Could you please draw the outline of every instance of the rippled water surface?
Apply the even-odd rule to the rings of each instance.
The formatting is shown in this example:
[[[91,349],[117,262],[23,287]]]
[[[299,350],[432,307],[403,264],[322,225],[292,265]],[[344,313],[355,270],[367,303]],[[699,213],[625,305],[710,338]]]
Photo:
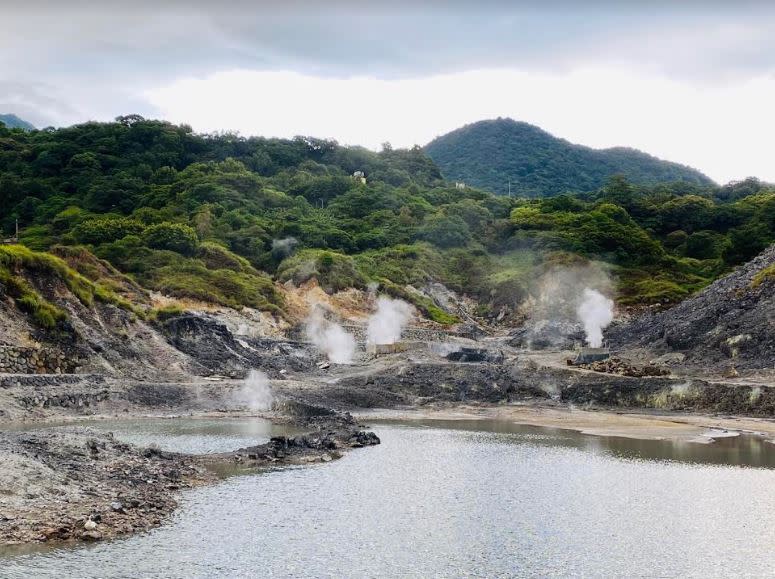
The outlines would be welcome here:
[[[113,432],[115,437],[123,441],[143,447],[157,444],[162,450],[194,454],[206,454],[231,451],[253,445],[267,443],[272,436],[291,434],[295,433],[296,429],[286,425],[274,424],[268,420],[257,418],[155,418],[115,421],[92,421],[83,423],[101,430]]]
[[[382,423],[375,426],[383,445],[350,452],[344,459],[323,465],[231,477],[216,485],[187,492],[180,508],[168,524],[149,533],[109,543],[5,557],[0,563],[1,576],[224,577],[543,576],[771,576],[775,571],[775,471],[764,467],[773,463],[774,445],[752,438],[727,439],[711,445],[687,445],[593,437],[570,432],[493,423],[434,423],[416,426]]]

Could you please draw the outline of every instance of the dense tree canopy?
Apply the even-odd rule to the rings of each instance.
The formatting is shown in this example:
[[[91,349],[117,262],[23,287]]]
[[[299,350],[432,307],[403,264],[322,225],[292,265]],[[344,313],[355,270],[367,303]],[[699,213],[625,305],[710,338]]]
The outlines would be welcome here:
[[[510,192],[515,196],[542,197],[571,192],[587,192],[597,190],[613,175],[622,174],[632,183],[651,184],[679,181],[698,186],[712,186],[712,181],[701,173],[688,167],[658,159],[634,149],[618,148],[599,150],[572,144],[549,134],[537,127],[510,119],[498,119],[470,124],[437,138],[426,146],[427,153],[440,167],[444,177],[502,194]]]
[[[632,302],[675,300],[750,257],[775,239],[775,192],[756,181],[722,188],[685,183],[638,185],[617,176],[588,192],[536,200],[500,197],[471,187],[460,189],[442,179],[438,168],[422,150],[386,147],[379,153],[306,136],[288,140],[195,134],[190,128],[130,115],[111,123],[90,123],[57,130],[29,131],[0,128],[0,225],[7,234],[19,219],[23,244],[42,251],[54,246],[85,246],[143,285],[177,295],[207,299],[224,304],[282,308],[271,279],[300,281],[316,276],[329,291],[378,281],[398,293],[405,284],[437,280],[480,299],[488,307],[518,303],[537,269],[567,253],[610,262],[619,278],[622,297]],[[357,170],[363,172],[366,182],[352,176]],[[436,312],[429,303],[423,311]]]

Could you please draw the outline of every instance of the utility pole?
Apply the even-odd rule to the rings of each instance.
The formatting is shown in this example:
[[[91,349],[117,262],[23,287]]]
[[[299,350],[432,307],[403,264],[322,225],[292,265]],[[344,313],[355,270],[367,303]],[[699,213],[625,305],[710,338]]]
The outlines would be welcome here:
[[[18,243],[19,235],[19,229],[18,218],[16,218],[15,223],[15,238]]]
[[[511,181],[509,178],[508,183],[508,196],[511,197]]]

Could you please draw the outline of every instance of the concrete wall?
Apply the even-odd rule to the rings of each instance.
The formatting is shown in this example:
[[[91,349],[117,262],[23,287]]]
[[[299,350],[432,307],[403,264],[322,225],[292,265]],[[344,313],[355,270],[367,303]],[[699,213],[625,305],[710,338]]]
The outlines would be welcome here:
[[[448,342],[453,334],[440,330],[412,327],[408,327],[403,330],[401,335],[402,341],[411,342]],[[364,324],[346,323],[341,324],[344,330],[353,335],[356,340],[360,345],[364,345],[367,340],[367,326]],[[307,338],[305,334],[303,324],[300,324],[288,332],[289,339],[305,343],[307,343]]]
[[[379,344],[369,343],[367,346],[367,354],[375,356],[404,352],[409,349],[409,345],[405,342],[395,342],[397,343],[385,344]]]

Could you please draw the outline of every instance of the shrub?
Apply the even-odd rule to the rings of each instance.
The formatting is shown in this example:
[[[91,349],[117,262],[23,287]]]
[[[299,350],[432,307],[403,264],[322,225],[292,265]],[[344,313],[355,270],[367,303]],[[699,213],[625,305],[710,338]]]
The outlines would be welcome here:
[[[107,216],[98,218],[86,220],[77,225],[73,230],[73,236],[78,242],[97,245],[114,241],[121,239],[128,235],[135,235],[143,232],[144,226],[140,221],[123,217],[111,216]]]
[[[197,249],[196,256],[206,265],[208,269],[227,269],[238,272],[247,271],[254,271],[253,268],[246,259],[234,253],[222,245],[212,242],[207,241],[201,243]]]
[[[143,238],[148,247],[156,249],[175,251],[184,255],[192,255],[196,250],[198,243],[198,239],[195,230],[189,226],[178,223],[163,222],[158,224],[152,225],[145,229],[143,233]]]
[[[292,280],[294,284],[299,285],[315,277],[321,286],[327,293],[333,293],[351,287],[366,288],[367,280],[358,269],[353,258],[342,254],[330,251],[308,249],[299,252],[281,263],[278,269],[278,276],[281,281],[287,281]]]
[[[689,235],[685,242],[685,248],[684,252],[686,256],[698,259],[714,259],[719,258],[723,250],[726,241],[726,237],[718,233],[711,231],[700,231]]]

